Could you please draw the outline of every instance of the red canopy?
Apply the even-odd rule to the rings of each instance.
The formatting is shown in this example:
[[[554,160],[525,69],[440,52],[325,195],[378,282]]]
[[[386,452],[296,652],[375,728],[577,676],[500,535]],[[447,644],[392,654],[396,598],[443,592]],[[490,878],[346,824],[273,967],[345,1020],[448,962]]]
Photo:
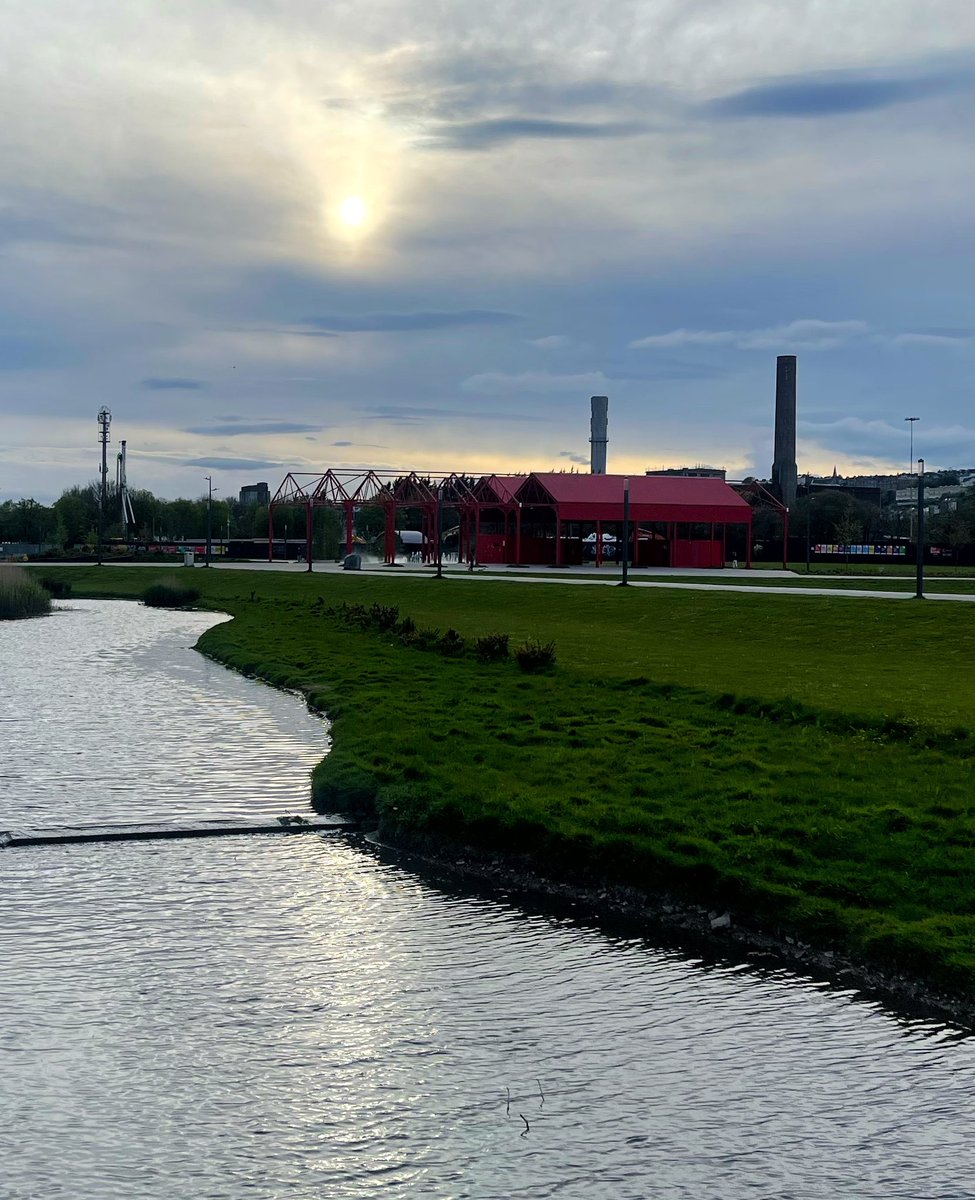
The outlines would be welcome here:
[[[531,474],[518,490],[515,497],[523,506],[548,505],[557,506],[561,520],[610,522],[623,520],[624,480],[629,479],[630,519],[634,521],[691,522],[745,524],[750,522],[751,506],[721,479],[675,476],[603,475],[552,472]]]

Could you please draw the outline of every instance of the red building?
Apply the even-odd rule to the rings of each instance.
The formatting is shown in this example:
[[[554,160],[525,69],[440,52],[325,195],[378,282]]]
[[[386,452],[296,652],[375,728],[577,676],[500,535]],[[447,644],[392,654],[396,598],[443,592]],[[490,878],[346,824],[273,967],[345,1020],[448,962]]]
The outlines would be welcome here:
[[[748,529],[747,542],[750,546],[751,506],[721,479],[551,473],[534,473],[523,479],[508,497],[481,511],[474,550],[478,562],[571,565],[582,564],[587,546],[591,546],[597,566],[602,562],[608,539],[614,548],[623,535],[625,487],[628,478],[630,561],[639,566],[722,567],[726,560],[727,525],[745,525]],[[518,477],[502,477],[511,482]],[[464,547],[466,557],[472,547]]]

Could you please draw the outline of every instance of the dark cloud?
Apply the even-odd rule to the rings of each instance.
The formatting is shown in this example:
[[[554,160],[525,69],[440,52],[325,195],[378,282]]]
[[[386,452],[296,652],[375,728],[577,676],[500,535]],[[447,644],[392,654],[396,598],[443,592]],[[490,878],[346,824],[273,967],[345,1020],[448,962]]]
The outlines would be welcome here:
[[[347,440],[341,440],[337,441],[333,441],[330,445],[337,447],[349,447],[355,444],[351,441]]]
[[[206,385],[203,381],[193,379],[173,377],[151,377],[140,380],[140,385],[143,389],[156,391],[169,390],[202,390]]]
[[[975,84],[975,74],[971,69],[954,69],[926,74],[905,71],[902,75],[847,72],[825,75],[806,75],[760,84],[714,100],[705,106],[706,113],[720,117],[810,117],[848,114],[879,109],[923,99],[971,87]]]
[[[182,461],[184,466],[206,468],[216,470],[250,470],[257,471],[272,468],[278,469],[282,467],[281,463],[276,461],[255,459],[214,457],[215,458],[200,458]]]
[[[534,139],[600,140],[635,136],[647,132],[648,126],[640,122],[592,122],[520,117],[509,117],[453,123],[435,128],[431,135],[423,140],[423,144],[433,148],[469,150],[481,150],[519,140]]]
[[[320,432],[326,426],[282,421],[259,421],[251,423],[237,422],[184,428],[181,432],[205,436],[231,437],[241,435],[310,433]]]
[[[590,466],[590,459],[585,456],[569,450],[562,450],[558,452],[560,458],[565,458],[576,464]]]
[[[308,318],[306,323],[318,330],[341,332],[402,332],[436,330],[468,326],[487,326],[508,324],[522,319],[518,314],[489,310],[461,310],[452,312],[423,311],[398,313],[375,313],[356,316],[340,315],[325,315]]]

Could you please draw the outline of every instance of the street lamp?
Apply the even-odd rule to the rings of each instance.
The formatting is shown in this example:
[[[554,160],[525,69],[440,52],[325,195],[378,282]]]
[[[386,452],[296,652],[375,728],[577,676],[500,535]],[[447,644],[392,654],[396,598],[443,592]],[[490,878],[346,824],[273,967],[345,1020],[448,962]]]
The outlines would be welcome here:
[[[811,568],[811,474],[807,472],[805,477],[806,491],[806,572],[809,575]]]
[[[209,568],[210,564],[212,551],[212,497],[213,493],[212,476],[209,475],[204,477],[208,483],[207,522],[206,547],[205,566]]]
[[[905,421],[909,423],[910,437],[909,474],[913,471],[914,466],[913,447],[913,424],[921,419],[916,416],[909,416],[904,418]]]
[[[630,514],[630,494],[629,477],[623,479],[623,518],[622,541],[622,578],[619,586],[628,586],[629,546]]]
[[[920,599],[924,598],[924,479],[925,463],[923,458],[918,458],[917,504],[917,516],[918,526],[916,548],[916,591],[915,598]]]

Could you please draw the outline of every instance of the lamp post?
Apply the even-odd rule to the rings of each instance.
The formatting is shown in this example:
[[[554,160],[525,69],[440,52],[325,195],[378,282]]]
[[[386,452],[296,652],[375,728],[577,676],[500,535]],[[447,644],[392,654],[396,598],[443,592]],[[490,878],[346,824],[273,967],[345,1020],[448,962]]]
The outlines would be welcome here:
[[[904,418],[905,422],[909,422],[910,436],[909,470],[909,474],[913,469],[914,464],[913,451],[913,424],[920,420],[920,418],[916,416],[909,416]]]
[[[210,565],[212,550],[212,497],[213,493],[212,476],[209,475],[204,477],[208,483],[207,520],[205,567],[209,567]]]
[[[630,500],[629,478],[625,477],[623,483],[623,518],[622,541],[622,577],[620,586],[628,586],[629,546]]]
[[[920,599],[924,598],[923,588],[924,584],[924,476],[925,464],[923,458],[918,458],[917,514],[916,571],[916,591],[915,598]]]
[[[806,573],[810,574],[811,568],[811,474],[807,472],[805,477],[806,489]]]

